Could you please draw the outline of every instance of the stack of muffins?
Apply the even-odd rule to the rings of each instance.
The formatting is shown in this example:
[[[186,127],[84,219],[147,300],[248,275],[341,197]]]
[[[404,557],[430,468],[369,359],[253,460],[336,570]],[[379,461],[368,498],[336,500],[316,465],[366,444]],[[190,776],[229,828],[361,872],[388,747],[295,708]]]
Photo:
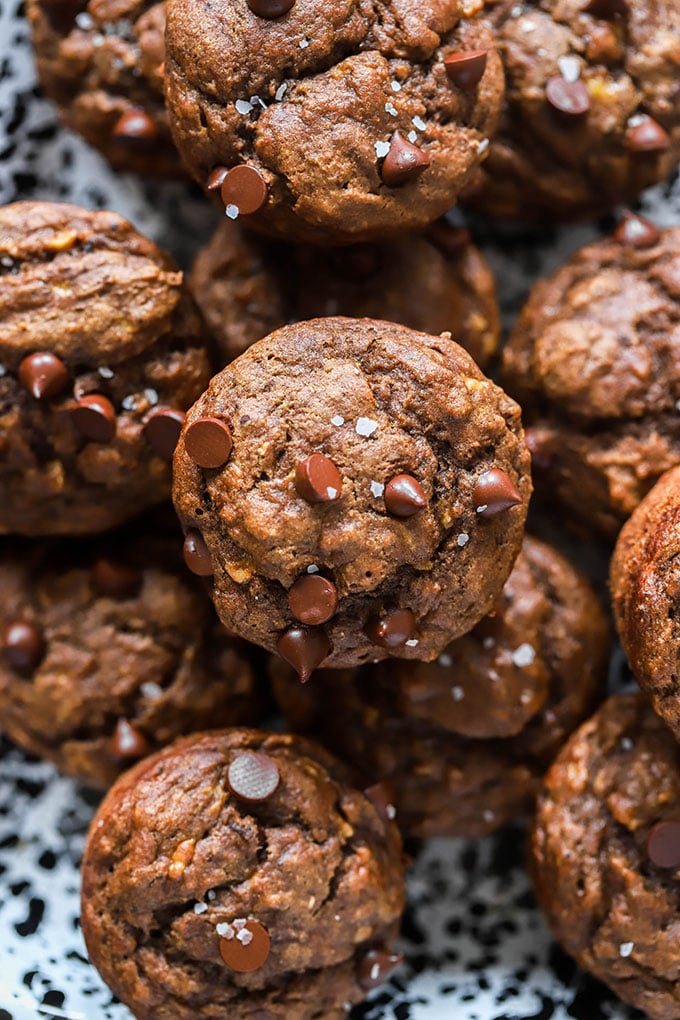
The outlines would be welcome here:
[[[338,0],[170,0],[166,2],[27,0],[41,82],[69,124],[123,170],[196,179],[224,218],[187,280],[172,259],[117,215],[48,202],[18,202],[0,209],[0,726],[14,741],[106,795],[92,826],[83,864],[83,929],[93,964],[139,1020],[229,1016],[259,1020],[336,1020],[400,965],[395,945],[406,893],[402,837],[483,836],[535,811],[530,864],[540,903],[557,938],[582,965],[655,1020],[680,1018],[680,747],[680,425],[680,227],[663,231],[629,211],[615,230],[536,285],[502,353],[493,277],[466,230],[442,218],[458,202],[487,215],[558,222],[610,212],[671,173],[680,161],[680,13],[675,0]],[[596,593],[563,552],[527,533],[532,466],[542,512],[608,550],[623,524],[611,567],[615,623],[643,694],[605,698],[610,626]],[[272,695],[291,733],[254,730],[272,710]]]

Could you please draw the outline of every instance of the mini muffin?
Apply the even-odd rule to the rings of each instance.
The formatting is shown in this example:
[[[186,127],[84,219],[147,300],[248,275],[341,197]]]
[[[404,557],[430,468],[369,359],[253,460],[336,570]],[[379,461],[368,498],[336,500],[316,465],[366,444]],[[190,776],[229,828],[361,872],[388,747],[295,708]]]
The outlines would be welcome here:
[[[532,454],[537,492],[560,507],[567,523],[577,523],[581,530],[611,538],[664,471],[680,461],[680,324],[677,317],[680,298],[680,227],[661,231],[644,219],[628,215],[613,235],[584,247],[552,275],[535,284],[503,355],[503,384],[521,404]]]
[[[527,538],[494,612],[469,633],[450,644],[434,663],[383,663],[340,672],[322,671],[303,687],[295,682],[294,674],[273,658],[271,664],[275,696],[291,729],[313,735],[363,773],[367,782],[384,781],[391,787],[397,822],[405,833],[419,837],[487,835],[530,809],[545,769],[569,734],[589,714],[605,687],[609,640],[605,616],[586,580],[555,550],[532,538]]]
[[[101,152],[115,168],[155,177],[183,177],[182,164],[171,140],[166,119],[163,91],[165,3],[146,0],[27,0],[27,14],[31,24],[39,79],[47,96],[55,102],[65,123]]]
[[[155,244],[138,234],[127,221],[112,212],[91,212],[66,204],[22,201],[0,209],[0,486],[0,531],[30,535],[77,534],[106,530],[169,498],[171,480],[171,458],[185,411],[206,387],[210,372],[199,317],[175,265]]]
[[[484,0],[388,0],[378,7],[363,0],[266,0],[174,0],[168,5],[166,95],[171,132],[188,169],[200,185],[218,193],[228,217],[247,217],[248,225],[284,239],[333,245],[375,240],[400,233],[418,231],[447,212],[486,155],[499,114],[504,88],[502,68],[489,30],[478,16]]]
[[[680,915],[677,886],[680,878],[680,747],[641,695],[617,695],[609,699],[598,713],[575,733],[549,771],[541,794],[532,840],[532,863],[537,896],[555,938],[589,972],[605,983],[623,1000],[642,1010],[652,1020],[675,1020],[680,1014],[680,961],[677,950]]]
[[[492,140],[489,155],[466,199],[485,213],[502,217],[565,220],[598,216],[621,203],[630,203],[641,190],[668,177],[680,161],[680,20],[676,0],[485,0],[506,73],[506,103],[497,135]]]
[[[246,645],[230,637],[216,618],[206,593],[183,565],[177,540],[155,537],[153,519],[115,535],[81,542],[4,543],[0,550],[0,726],[18,745],[55,763],[59,769],[92,787],[107,788],[130,763],[181,735],[216,725],[259,722],[261,707]]]
[[[199,253],[192,271],[191,288],[215,342],[222,367],[246,350],[253,342],[287,322],[331,315],[386,319],[434,335],[448,330],[484,369],[497,350],[500,332],[499,314],[493,277],[484,259],[471,242],[469,232],[440,221],[424,236],[412,236],[383,245],[359,245],[330,249],[278,244],[244,232],[226,218],[211,240]]]
[[[430,660],[490,610],[508,576],[520,546],[531,488],[519,409],[448,336],[432,337],[392,323],[329,317],[285,327],[255,344],[216,377],[188,414],[174,459],[174,501],[186,535],[187,564],[200,574],[213,575],[213,598],[220,618],[234,633],[286,658],[305,680],[316,666],[345,667],[390,656]]]
[[[298,738],[246,730],[229,730],[188,738],[143,761],[115,784],[93,821],[83,861],[82,926],[91,959],[114,994],[130,1008],[138,1020],[191,1020],[231,1016],[244,1020],[344,1020],[349,1009],[388,976],[401,958],[391,950],[404,905],[404,874],[399,833],[380,806],[348,784],[344,768],[318,746]]]
[[[647,693],[655,710],[680,740],[680,564],[680,466],[666,473],[637,508],[621,531],[611,563],[611,588],[616,625],[631,668],[642,689]]]

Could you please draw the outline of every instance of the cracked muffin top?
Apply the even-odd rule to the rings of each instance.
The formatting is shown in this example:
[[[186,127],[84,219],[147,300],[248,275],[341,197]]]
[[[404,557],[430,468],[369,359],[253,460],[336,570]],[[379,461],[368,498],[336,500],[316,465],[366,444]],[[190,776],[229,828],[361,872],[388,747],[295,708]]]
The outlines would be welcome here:
[[[404,905],[404,876],[400,836],[377,797],[375,802],[348,785],[344,768],[318,746],[300,738],[248,730],[233,730],[190,737],[144,761],[116,783],[93,821],[83,863],[83,930],[91,959],[113,991],[142,1020],[170,1017],[181,1020],[229,1014],[244,1018],[282,1020],[342,1020],[348,1009],[388,975],[400,958],[391,951]]]
[[[213,576],[213,596],[220,619],[235,633],[280,654],[296,667],[304,681],[316,666],[344,667],[392,656],[430,660],[453,638],[467,631],[494,605],[519,550],[531,486],[518,406],[481,373],[468,354],[446,335],[434,337],[381,321],[328,318],[289,325],[258,342],[213,379],[209,388],[189,412],[174,458],[174,502],[186,534],[187,563],[198,572]]]
[[[539,803],[532,841],[532,866],[537,896],[555,937],[583,968],[605,982],[622,1000],[642,1010],[652,1020],[674,1020],[680,1013],[680,965],[678,958],[680,851],[680,747],[641,695],[620,695],[610,698],[595,716],[573,735],[548,773]]]
[[[346,0],[330,4],[321,0],[263,3],[258,0],[170,0],[167,15],[166,95],[171,132],[190,172],[202,186],[219,193],[228,216],[246,218],[249,226],[287,239],[332,244],[352,243],[420,229],[445,213],[486,153],[502,101],[504,75],[489,32],[478,16],[483,0]]]

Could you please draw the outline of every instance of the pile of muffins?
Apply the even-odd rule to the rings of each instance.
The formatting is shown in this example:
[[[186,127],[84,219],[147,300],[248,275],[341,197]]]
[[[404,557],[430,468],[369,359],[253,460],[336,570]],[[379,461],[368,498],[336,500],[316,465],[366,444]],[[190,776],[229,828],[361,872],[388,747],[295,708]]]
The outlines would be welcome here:
[[[228,1016],[261,1020],[334,1020],[345,1015],[400,965],[396,944],[406,895],[402,837],[483,836],[533,813],[530,861],[537,896],[555,936],[579,963],[654,1020],[680,1018],[680,227],[663,230],[626,210],[613,234],[586,247],[534,288],[502,352],[493,277],[467,231],[444,218],[456,203],[489,216],[557,223],[609,213],[673,172],[680,161],[680,11],[675,0],[287,0],[27,0],[40,79],[66,121],[120,169],[157,177],[194,177],[223,220],[189,274],[118,215],[49,202],[18,202],[0,209],[0,722],[11,740],[106,795],[94,820],[83,861],[82,925],[91,959],[113,991],[140,1020]],[[605,696],[611,632],[607,608],[564,552],[533,535],[547,517],[612,555],[611,588],[615,625],[642,694]],[[265,731],[276,705],[290,733]]]

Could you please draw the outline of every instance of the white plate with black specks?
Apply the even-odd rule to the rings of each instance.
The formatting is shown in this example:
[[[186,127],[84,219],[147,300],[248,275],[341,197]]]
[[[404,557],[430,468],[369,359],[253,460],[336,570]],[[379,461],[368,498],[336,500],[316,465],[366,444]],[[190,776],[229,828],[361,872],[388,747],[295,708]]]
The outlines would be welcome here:
[[[415,848],[402,944],[406,957],[404,968],[352,1016],[369,1020],[631,1020],[642,1015],[621,1006],[603,987],[583,974],[552,942],[534,906],[523,865],[524,840],[519,828],[482,841],[436,840]],[[131,1020],[129,1012],[113,998],[88,961],[79,927],[79,862],[86,830],[97,800],[44,763],[27,757],[0,738],[0,1020],[67,1018],[71,1020]],[[91,208],[113,208],[172,251],[184,265],[214,227],[215,213],[192,188],[177,184],[159,186],[114,173],[100,157],[58,124],[54,108],[37,93],[27,28],[18,0],[0,0],[0,204],[23,198],[66,200]],[[505,324],[511,324],[533,280],[555,267],[581,245],[598,235],[608,224],[544,231],[511,227],[494,230],[480,223],[475,232],[498,278]],[[658,225],[680,224],[680,182],[647,192],[641,207]]]

